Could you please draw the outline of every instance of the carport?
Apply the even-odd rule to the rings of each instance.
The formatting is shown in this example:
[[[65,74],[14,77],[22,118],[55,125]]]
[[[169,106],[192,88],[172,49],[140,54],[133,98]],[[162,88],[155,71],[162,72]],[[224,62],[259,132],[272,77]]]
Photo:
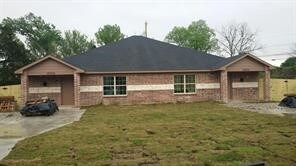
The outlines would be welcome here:
[[[35,62],[16,71],[17,74],[21,74],[21,85],[22,99],[23,103],[30,100],[36,100],[42,97],[46,96],[51,98],[55,100],[60,105],[80,105],[75,102],[75,92],[78,92],[79,84],[74,81],[79,80],[77,77],[78,73],[82,71],[82,70],[59,59],[55,57],[51,56],[46,57],[41,59]]]
[[[74,105],[74,83],[73,85],[74,80],[73,75],[45,75],[47,76],[41,75],[43,76],[35,75],[29,75],[28,78],[29,85],[28,92],[28,100],[34,100],[39,99],[42,97],[46,96],[53,99],[60,105]]]
[[[222,100],[225,102],[237,100],[241,101],[242,100],[259,100],[259,89],[258,91],[259,84],[259,80],[260,76],[263,76],[264,86],[263,96],[265,101],[270,101],[270,71],[273,67],[271,65],[259,59],[254,56],[248,54],[244,56],[231,57],[236,60],[234,60],[230,63],[226,65],[221,68],[221,92]]]

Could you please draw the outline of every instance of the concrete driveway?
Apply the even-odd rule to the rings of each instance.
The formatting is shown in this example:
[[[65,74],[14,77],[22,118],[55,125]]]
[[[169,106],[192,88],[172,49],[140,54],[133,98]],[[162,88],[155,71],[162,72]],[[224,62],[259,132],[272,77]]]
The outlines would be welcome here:
[[[51,116],[42,116],[22,117],[19,112],[5,113],[0,113],[0,160],[4,158],[7,155],[17,142],[25,138],[40,134],[47,131],[54,129],[79,120],[85,110],[81,110],[76,108],[60,108],[60,111]]]

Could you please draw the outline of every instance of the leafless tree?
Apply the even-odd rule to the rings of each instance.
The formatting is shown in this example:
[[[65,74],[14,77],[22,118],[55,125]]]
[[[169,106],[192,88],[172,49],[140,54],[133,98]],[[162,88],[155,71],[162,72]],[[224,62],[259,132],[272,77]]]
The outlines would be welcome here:
[[[256,41],[257,32],[252,32],[246,23],[230,23],[230,24],[223,26],[220,32],[219,33],[220,37],[219,38],[219,43],[221,51],[222,52],[228,54],[228,55],[233,56],[237,55],[241,53],[247,53],[263,48],[257,44]]]

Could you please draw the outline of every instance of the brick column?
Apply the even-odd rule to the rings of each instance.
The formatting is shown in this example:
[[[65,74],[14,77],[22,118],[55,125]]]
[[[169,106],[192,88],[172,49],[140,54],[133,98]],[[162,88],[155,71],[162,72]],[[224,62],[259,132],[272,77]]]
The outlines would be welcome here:
[[[74,103],[76,107],[79,107],[80,105],[80,74],[78,73],[74,73]]]
[[[222,71],[221,70],[220,77],[220,86],[221,96],[221,100],[226,103],[228,102],[228,78],[227,74],[228,75],[226,70]]]
[[[264,100],[266,101],[270,101],[270,69],[267,67],[265,67],[264,82]]]
[[[28,94],[29,82],[27,72],[24,71],[21,75],[21,91],[22,103],[24,106],[27,101],[28,99]]]

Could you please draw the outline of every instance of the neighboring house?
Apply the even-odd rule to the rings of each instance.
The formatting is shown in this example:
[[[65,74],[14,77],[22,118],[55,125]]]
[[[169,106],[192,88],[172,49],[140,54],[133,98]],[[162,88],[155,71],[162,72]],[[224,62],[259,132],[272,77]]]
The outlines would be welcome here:
[[[186,102],[210,100],[227,102],[230,100],[258,100],[258,72],[264,73],[264,100],[270,100],[270,71],[272,66],[264,61],[250,54],[240,55],[229,58],[225,58],[205,53],[200,52],[144,37],[140,36],[132,36],[114,43],[97,48],[92,49],[82,54],[59,59],[53,56],[47,56],[16,71],[16,73],[21,75],[22,98],[23,102],[36,99],[45,96],[55,99],[59,105],[70,105],[81,106],[99,104],[128,104],[151,103],[180,102]]]

